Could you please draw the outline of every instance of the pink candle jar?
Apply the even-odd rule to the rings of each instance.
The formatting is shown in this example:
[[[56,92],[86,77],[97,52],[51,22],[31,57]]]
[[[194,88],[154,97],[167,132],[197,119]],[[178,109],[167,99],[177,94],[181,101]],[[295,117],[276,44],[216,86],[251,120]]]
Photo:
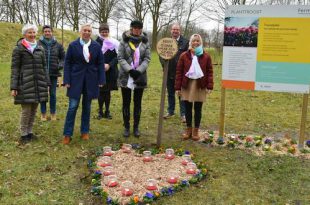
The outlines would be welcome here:
[[[150,162],[154,159],[152,159],[151,151],[143,151],[143,162]]]
[[[165,156],[166,159],[171,160],[175,158],[174,154],[174,150],[170,148],[168,149],[166,149]]]
[[[121,190],[122,196],[132,196],[133,194],[133,183],[130,181],[125,181],[123,182],[122,182],[121,186]]]
[[[188,174],[192,174],[193,175],[197,173],[197,167],[195,163],[191,162],[189,162],[186,167],[186,173]]]
[[[103,155],[106,156],[112,156],[113,154],[112,148],[110,146],[107,146],[103,147]]]
[[[114,187],[118,185],[118,180],[116,175],[110,175],[103,178],[106,180],[105,184],[109,187]]]
[[[146,189],[150,191],[153,191],[158,189],[157,186],[157,181],[154,179],[148,179],[146,183]]]
[[[167,178],[167,182],[171,184],[176,184],[178,182],[179,176],[177,172],[175,171],[170,171],[168,174]]]
[[[182,165],[186,166],[190,161],[191,163],[191,155],[187,154],[183,154],[185,155],[182,155]]]
[[[122,149],[124,153],[131,153],[132,147],[132,145],[130,144],[123,144]]]
[[[115,174],[114,170],[112,166],[106,166],[105,168],[104,166],[103,172],[102,172],[104,176],[114,175]]]
[[[102,157],[98,163],[99,166],[103,167],[112,166],[112,161],[110,157],[109,156],[105,156],[103,157]]]

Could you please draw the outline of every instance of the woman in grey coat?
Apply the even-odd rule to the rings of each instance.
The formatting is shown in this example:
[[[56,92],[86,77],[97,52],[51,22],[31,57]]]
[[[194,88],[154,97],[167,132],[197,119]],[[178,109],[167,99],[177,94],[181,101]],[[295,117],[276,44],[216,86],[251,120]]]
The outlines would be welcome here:
[[[133,133],[136,138],[140,136],[139,128],[139,124],[141,112],[141,105],[142,97],[144,89],[147,85],[147,70],[150,60],[151,55],[150,48],[146,34],[142,33],[143,23],[137,20],[133,20],[130,25],[130,31],[124,32],[122,42],[120,43],[118,55],[119,67],[120,65],[118,83],[121,88],[123,104],[122,109],[123,114],[124,130],[123,137],[129,137],[130,133],[130,110],[131,94],[133,90],[134,112],[134,116]]]
[[[45,61],[44,48],[37,45],[36,36],[38,29],[35,25],[26,24],[22,29],[23,38],[18,41],[17,45],[13,51],[11,69],[11,84],[10,86],[11,94],[14,98],[14,104],[21,104],[22,109],[21,114],[20,128],[21,130],[21,143],[26,143],[35,138],[32,131],[34,121],[37,108],[39,103],[48,101],[48,87],[50,84],[49,77],[45,65]]]

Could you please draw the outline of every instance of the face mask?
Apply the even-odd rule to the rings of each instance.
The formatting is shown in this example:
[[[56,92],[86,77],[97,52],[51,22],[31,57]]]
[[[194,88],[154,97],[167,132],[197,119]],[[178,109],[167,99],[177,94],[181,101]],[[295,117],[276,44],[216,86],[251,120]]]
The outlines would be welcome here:
[[[199,56],[203,54],[203,48],[201,44],[200,46],[199,46],[194,49],[196,57],[197,56]]]

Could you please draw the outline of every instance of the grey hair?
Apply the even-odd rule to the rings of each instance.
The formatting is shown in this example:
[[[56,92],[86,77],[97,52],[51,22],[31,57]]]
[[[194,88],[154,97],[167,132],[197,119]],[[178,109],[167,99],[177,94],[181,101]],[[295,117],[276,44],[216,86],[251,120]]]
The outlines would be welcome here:
[[[193,34],[190,38],[189,45],[189,49],[192,49],[192,42],[195,37],[198,37],[200,40],[202,46],[203,44],[202,37],[198,34]]]
[[[92,31],[92,24],[90,23],[84,23],[86,24],[82,24],[80,28],[80,33],[84,27],[90,27]]]
[[[34,24],[25,24],[22,29],[22,35],[25,35],[27,31],[27,30],[32,29],[35,31],[36,34],[38,31],[38,27]]]

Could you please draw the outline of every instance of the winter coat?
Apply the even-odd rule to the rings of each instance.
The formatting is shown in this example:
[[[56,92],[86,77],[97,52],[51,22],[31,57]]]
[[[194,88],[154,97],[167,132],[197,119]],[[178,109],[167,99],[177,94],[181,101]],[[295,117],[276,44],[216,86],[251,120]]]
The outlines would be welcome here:
[[[17,90],[17,95],[14,99],[14,104],[39,103],[48,101],[48,86],[50,86],[50,82],[48,74],[46,70],[46,66],[44,50],[43,46],[37,46],[32,53],[25,48],[21,43],[21,38],[17,43],[17,44],[13,51],[12,57],[11,70],[11,77],[10,90]]]
[[[101,49],[100,45],[96,42],[92,40],[89,46],[90,59],[89,63],[86,62],[83,55],[83,48],[80,42],[80,37],[78,39],[70,43],[65,57],[64,72],[64,84],[69,84],[70,86],[67,90],[67,96],[71,98],[78,99],[80,98],[82,93],[85,94],[87,93],[87,96],[92,99],[97,98],[99,93],[99,85],[105,84],[105,73],[103,69],[104,65],[104,58]]]
[[[181,35],[178,41],[177,42],[178,46],[178,50],[176,55],[171,59],[169,60],[168,69],[168,78],[171,79],[175,79],[176,75],[176,69],[179,58],[182,53],[188,50],[189,45],[189,41]],[[164,67],[164,63],[165,61],[160,56],[160,60],[162,67]]]
[[[134,51],[130,48],[129,43],[129,41],[133,41],[129,31],[123,33],[123,38],[118,50],[118,60],[120,68],[119,71],[118,83],[120,87],[127,87],[128,80],[129,76],[129,71],[132,69],[131,64],[133,61],[133,57]],[[147,85],[147,70],[151,57],[150,45],[149,45],[146,33],[142,33],[140,37],[141,41],[141,43],[139,48],[140,52],[140,56],[139,65],[136,69],[141,72],[141,73],[140,77],[136,80],[133,82],[136,84],[136,88],[145,88]]]
[[[184,75],[189,71],[192,61],[192,55],[190,49],[186,52],[182,53],[178,62],[177,66],[175,84],[175,90],[181,90],[181,87],[185,89],[187,88],[189,80],[190,79]],[[205,52],[200,56],[198,57],[198,61],[202,71],[204,75],[202,78],[197,79],[199,88],[213,90],[213,84],[214,86],[213,77],[213,70],[211,58],[209,54]]]
[[[45,50],[46,62],[46,66],[50,76],[57,77],[61,76],[60,70],[64,69],[63,68],[64,60],[65,56],[65,52],[63,46],[57,42],[54,38],[51,39],[49,43],[48,43],[42,36],[38,42],[39,46],[40,44]]]
[[[104,88],[104,89],[113,90],[117,90],[117,86],[118,70],[117,64],[118,62],[117,56],[117,52],[114,48],[114,50],[108,50],[103,54],[104,56],[104,64],[109,64],[110,68],[109,70],[105,72],[106,78],[106,85]],[[96,42],[98,42],[101,46],[101,48],[103,44],[103,40],[99,37],[97,37]]]

